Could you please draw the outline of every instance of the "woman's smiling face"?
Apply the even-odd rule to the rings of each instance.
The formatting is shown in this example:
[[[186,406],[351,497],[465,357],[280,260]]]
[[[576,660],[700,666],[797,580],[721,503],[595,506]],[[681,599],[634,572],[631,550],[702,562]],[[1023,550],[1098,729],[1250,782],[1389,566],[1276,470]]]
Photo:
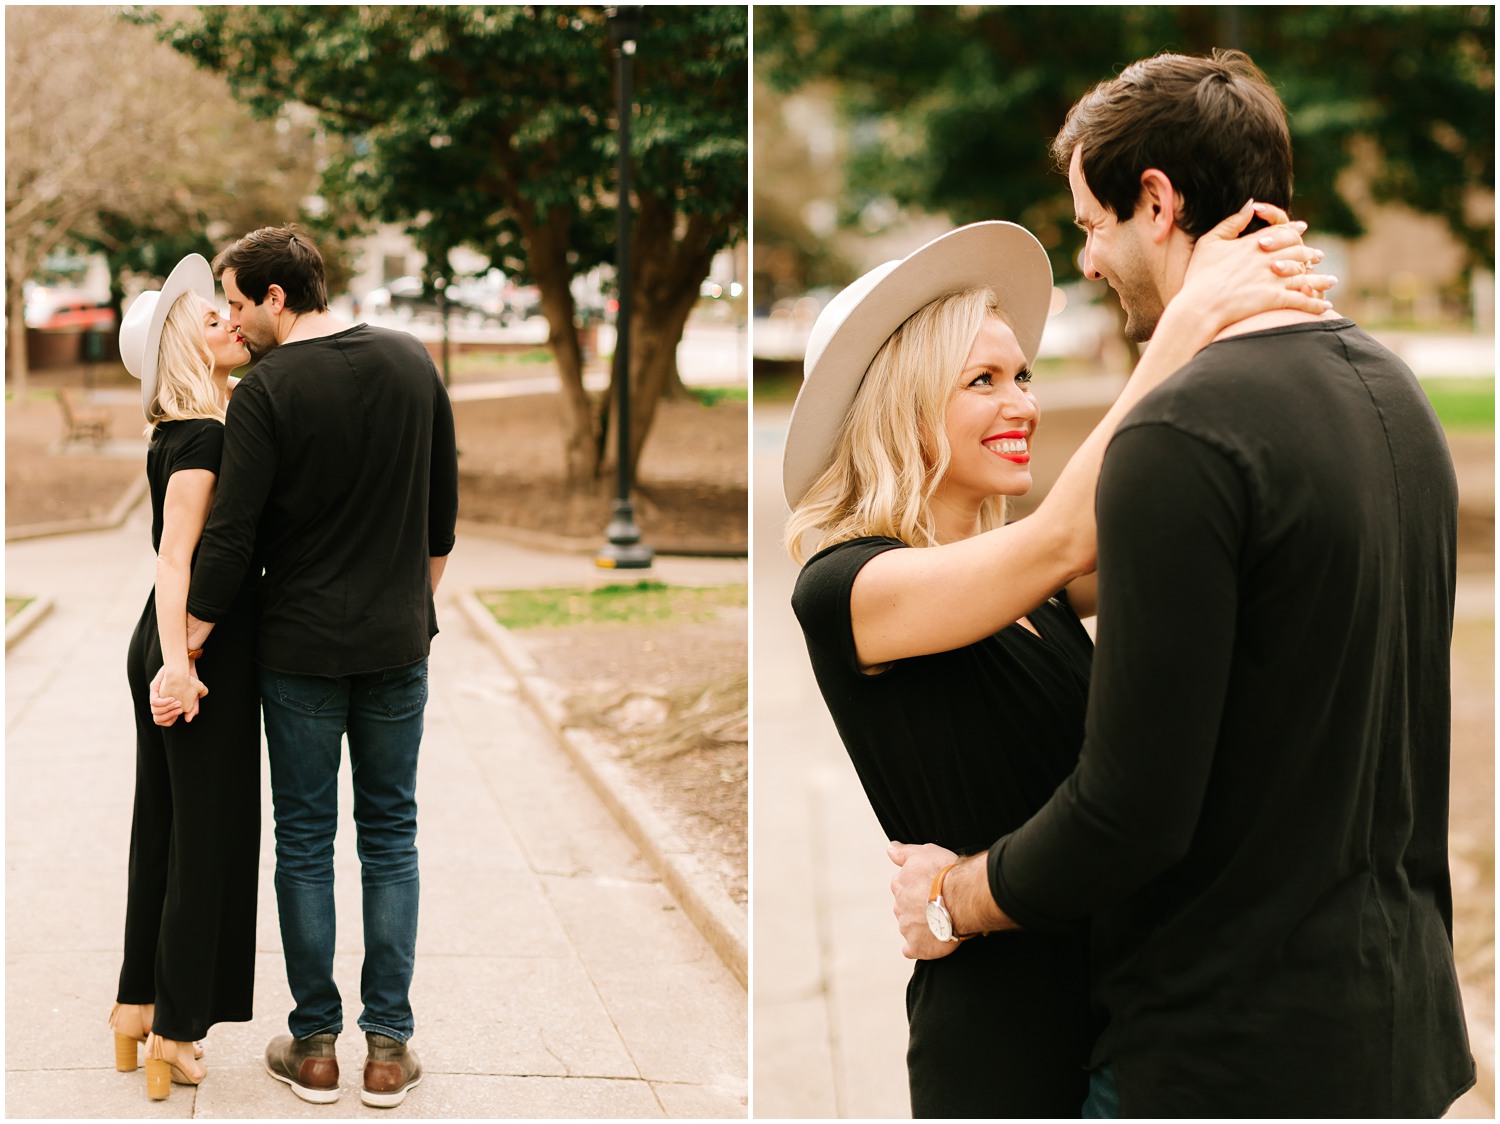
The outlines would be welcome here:
[[[995,495],[1020,496],[1031,489],[1030,447],[1041,413],[1029,387],[1031,374],[1014,332],[1004,321],[991,316],[980,329],[947,404],[945,426],[952,459],[935,496],[967,505]]]

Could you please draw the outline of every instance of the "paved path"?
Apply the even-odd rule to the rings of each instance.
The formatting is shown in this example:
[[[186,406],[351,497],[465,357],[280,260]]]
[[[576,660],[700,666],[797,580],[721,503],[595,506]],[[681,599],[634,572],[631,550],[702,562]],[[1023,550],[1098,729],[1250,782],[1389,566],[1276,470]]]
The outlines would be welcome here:
[[[518,697],[515,684],[451,600],[472,588],[592,582],[597,574],[588,557],[551,555],[478,538],[463,531],[442,586],[419,788],[423,901],[413,998],[427,1078],[392,1115],[423,1117],[744,1117],[747,1091],[746,995]],[[217,1117],[380,1116],[358,1100],[364,1044],[356,1029],[360,956],[358,877],[346,770],[336,863],[341,931],[336,962],[349,1030],[339,1041],[344,1093],[336,1107],[307,1106],[265,1075],[259,1062],[266,1040],[284,1030],[289,1001],[276,926],[269,791],[265,790],[255,1021],[217,1026],[208,1038],[209,1077],[197,1091],[180,1087],[161,1105],[146,1101],[142,1075],[115,1072],[106,1022],[118,971],[133,777],[133,732],[123,653],[153,577],[148,510],[142,505],[116,530],[7,544],[7,590],[54,599],[55,609],[6,656],[6,1114],[13,1117]],[[743,580],[744,563],[662,558],[655,573],[666,581]]]
[[[910,1114],[905,1066],[906,1034],[904,990],[911,971],[890,913],[888,884],[894,869],[884,855],[883,835],[819,695],[790,603],[796,569],[779,545],[786,511],[779,477],[786,408],[757,406],[752,441],[754,567],[753,652],[752,892],[754,1115],[759,1118],[885,1118]]]
[[[890,911],[889,882],[894,870],[884,853],[884,839],[814,683],[799,627],[788,603],[797,571],[779,545],[786,509],[781,488],[780,465],[789,405],[756,407],[752,441],[754,566],[753,667],[753,1047],[755,1063],[751,1106],[756,1117],[889,1117],[907,1115],[905,989],[910,973]],[[1475,1054],[1491,1060],[1480,1083],[1493,1098],[1493,997],[1475,997],[1469,1002]],[[1459,614],[1494,627],[1493,581],[1480,576],[1461,581]],[[1455,1106],[1451,1118],[1492,1118],[1495,1112],[1486,1096],[1473,1091]],[[1067,387],[1067,406],[1087,406],[1088,386]]]

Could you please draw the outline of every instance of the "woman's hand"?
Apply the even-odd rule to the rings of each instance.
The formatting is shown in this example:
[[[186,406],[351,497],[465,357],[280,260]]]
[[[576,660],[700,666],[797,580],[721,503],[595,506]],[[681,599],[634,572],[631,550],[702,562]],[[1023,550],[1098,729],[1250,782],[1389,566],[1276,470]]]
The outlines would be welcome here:
[[[1301,242],[1306,223],[1291,223],[1280,207],[1251,201],[1198,239],[1188,266],[1183,285],[1172,304],[1185,303],[1221,329],[1258,313],[1285,309],[1320,315],[1333,306],[1320,295],[1337,283],[1337,277],[1310,271],[1324,257],[1322,252]],[[1240,238],[1240,234],[1256,215],[1272,224],[1255,236]]]
[[[190,723],[199,711],[199,700],[208,694],[208,688],[197,678],[193,661],[189,661],[187,668],[173,668],[164,666],[153,681],[150,704],[155,724],[162,726],[171,726],[180,717]]]

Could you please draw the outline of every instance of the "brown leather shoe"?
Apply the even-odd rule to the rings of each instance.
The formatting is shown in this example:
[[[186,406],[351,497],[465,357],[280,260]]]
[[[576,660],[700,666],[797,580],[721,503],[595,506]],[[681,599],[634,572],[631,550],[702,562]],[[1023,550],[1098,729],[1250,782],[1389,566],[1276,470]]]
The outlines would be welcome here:
[[[266,1070],[272,1077],[289,1085],[300,1099],[314,1104],[331,1104],[339,1099],[339,1069],[335,1048],[337,1037],[336,1033],[322,1033],[299,1039],[286,1035],[276,1037],[267,1046],[265,1058]]]
[[[366,1106],[387,1108],[400,1105],[410,1089],[418,1085],[422,1078],[422,1067],[416,1054],[404,1043],[383,1035],[366,1031],[368,1052],[363,1081],[362,1100]]]

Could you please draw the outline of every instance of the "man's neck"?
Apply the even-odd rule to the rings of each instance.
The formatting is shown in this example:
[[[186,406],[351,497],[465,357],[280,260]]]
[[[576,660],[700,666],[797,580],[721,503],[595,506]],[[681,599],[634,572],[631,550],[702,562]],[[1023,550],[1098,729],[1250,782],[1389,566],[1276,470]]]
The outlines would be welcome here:
[[[1330,310],[1320,316],[1288,309],[1283,309],[1256,314],[1223,328],[1214,338],[1215,342],[1238,335],[1280,327],[1311,322],[1315,320],[1341,318],[1336,311]],[[1174,247],[1165,265],[1166,275],[1161,287],[1165,304],[1175,297],[1182,287],[1196,239],[1186,239]]]
[[[1285,326],[1309,323],[1319,320],[1339,319],[1341,314],[1331,309],[1320,315],[1293,310],[1285,309],[1256,314],[1223,328],[1214,338],[1216,342],[1233,336]]]
[[[354,325],[350,322],[326,309],[318,312],[297,313],[285,336],[278,340],[278,344],[297,342],[329,336],[348,329]]]

